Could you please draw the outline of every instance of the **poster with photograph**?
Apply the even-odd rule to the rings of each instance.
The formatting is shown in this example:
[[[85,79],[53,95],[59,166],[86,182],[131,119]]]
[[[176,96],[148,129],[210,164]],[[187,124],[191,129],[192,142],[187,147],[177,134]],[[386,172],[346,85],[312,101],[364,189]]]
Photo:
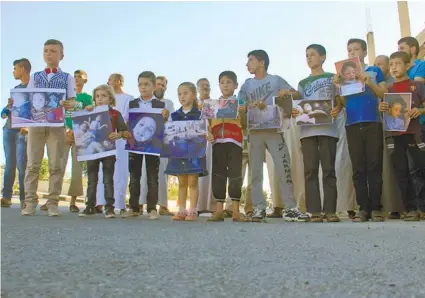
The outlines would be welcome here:
[[[165,121],[163,116],[161,113],[162,109],[150,108],[137,108],[129,110],[129,125],[128,129],[132,136],[132,138],[127,141],[125,148],[127,151],[139,154],[154,155],[158,156],[161,155],[164,132],[164,125]]]
[[[365,83],[359,80],[360,73],[362,72],[362,67],[360,61],[358,57],[351,58],[341,61],[335,63],[336,71],[340,78],[340,96],[346,96],[360,93],[365,91]]]
[[[10,95],[13,100],[11,115],[11,128],[36,127],[64,127],[64,108],[60,105],[60,101],[66,99],[66,90],[62,89],[38,88],[19,88],[10,90]]]
[[[282,129],[282,124],[283,112],[274,102],[276,98],[274,97],[272,105],[268,105],[263,109],[261,109],[254,104],[248,104],[247,121],[248,130],[253,130],[276,129]],[[290,124],[290,118],[288,118],[286,122]],[[292,106],[292,99],[291,104]]]
[[[163,149],[161,157],[176,158],[201,158],[205,156],[207,143],[206,137],[208,133],[207,123],[206,120],[190,120],[186,121],[175,121],[167,122],[165,125]]]
[[[292,117],[293,99],[292,95],[289,95],[285,97],[273,97],[273,100],[274,104],[278,106],[280,110],[282,115],[281,116],[282,122],[281,131],[283,131],[291,128],[292,126]]]
[[[405,132],[410,124],[410,120],[409,113],[411,109],[411,103],[412,99],[410,93],[386,93],[384,96],[384,102],[389,103],[389,110],[383,113],[384,127],[385,131],[394,131]]]
[[[220,99],[216,100],[212,99],[205,100],[201,112],[201,119],[212,119],[223,118],[236,119],[238,116],[238,100],[234,98],[229,99]]]
[[[296,119],[296,124],[301,126],[316,125],[333,124],[333,116],[332,118],[331,113],[333,106],[332,100],[301,100],[296,102],[295,108],[299,111],[299,115]]]
[[[112,132],[112,128],[111,119],[109,113],[109,109],[107,105],[103,106],[97,107],[92,111],[83,110],[72,113],[74,137],[77,151],[77,157],[78,161],[82,161],[93,160],[113,155],[116,153],[115,141],[110,141],[109,136]]]

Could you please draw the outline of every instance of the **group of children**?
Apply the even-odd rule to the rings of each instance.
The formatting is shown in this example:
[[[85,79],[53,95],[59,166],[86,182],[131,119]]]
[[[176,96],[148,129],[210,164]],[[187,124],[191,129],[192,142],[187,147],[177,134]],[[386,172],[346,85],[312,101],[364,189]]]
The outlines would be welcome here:
[[[199,178],[210,176],[212,193],[216,203],[214,212],[208,221],[223,221],[226,216],[224,205],[228,194],[232,204],[231,217],[236,222],[262,222],[266,216],[266,202],[263,191],[263,167],[265,152],[270,153],[277,175],[273,178],[283,197],[285,208],[282,217],[287,221],[308,222],[340,222],[336,210],[338,193],[337,189],[336,160],[339,135],[336,123],[300,127],[300,139],[303,158],[307,214],[300,211],[295,197],[290,155],[283,127],[279,129],[246,130],[248,109],[256,107],[263,111],[268,105],[275,104],[283,110],[289,100],[308,100],[327,99],[333,102],[332,117],[337,118],[341,113],[345,113],[347,141],[353,172],[353,180],[359,212],[349,214],[354,222],[383,221],[381,199],[384,149],[390,157],[406,214],[404,219],[408,221],[420,220],[420,211],[425,212],[425,156],[419,117],[425,114],[423,103],[425,99],[425,63],[411,56],[419,51],[417,41],[410,37],[399,41],[399,50],[388,58],[391,79],[387,78],[379,66],[366,66],[367,43],[360,39],[350,39],[347,44],[348,58],[359,57],[363,70],[356,79],[365,82],[365,92],[343,97],[339,95],[342,80],[341,76],[323,71],[323,64],[326,59],[326,49],[315,43],[306,48],[306,58],[311,74],[299,82],[297,91],[279,76],[268,74],[269,58],[264,50],[253,50],[247,56],[247,69],[255,77],[245,80],[236,96],[239,81],[233,71],[223,71],[218,78],[222,99],[237,99],[239,103],[238,119],[209,119],[209,132],[206,137],[213,151],[202,158],[170,158],[165,169],[160,169],[161,160],[158,156],[133,153],[117,148],[117,155],[87,161],[88,183],[86,209],[78,215],[85,218],[96,214],[100,164],[103,175],[103,188],[106,204],[105,218],[115,217],[115,186],[127,188],[127,179],[117,184],[116,171],[124,163],[129,174],[130,207],[128,211],[120,202],[121,218],[138,217],[141,212],[139,200],[142,187],[140,183],[144,159],[146,163],[147,189],[147,212],[150,219],[159,219],[157,210],[160,172],[178,177],[178,213],[173,216],[174,220],[194,221],[198,219]],[[63,56],[63,44],[56,40],[48,40],[44,47],[44,57],[48,67],[30,77],[28,88],[58,88],[67,90],[67,100],[59,102],[66,110],[66,128],[28,128],[28,163],[25,178],[25,195],[22,207],[22,215],[34,215],[38,200],[36,193],[41,162],[47,144],[50,177],[47,210],[50,216],[60,215],[57,205],[69,150],[74,141],[70,118],[72,111],[84,109],[91,110],[96,106],[108,105],[113,131],[109,136],[110,141],[125,142],[133,138],[127,127],[129,109],[146,107],[160,109],[165,121],[200,120],[203,101],[198,99],[196,86],[189,82],[180,83],[177,91],[181,108],[171,113],[164,102],[155,97],[156,75],[148,70],[138,76],[139,98],[118,102],[112,83],[95,88],[92,100],[76,101],[75,82],[81,74],[75,73],[75,78],[59,69],[59,63]],[[387,111],[389,107],[382,99],[387,92],[412,94],[411,120],[407,132],[384,132],[380,113]],[[251,187],[246,203],[255,207],[244,214],[240,212],[244,167],[249,162],[249,182]],[[13,103],[12,99],[2,113],[3,118],[7,117]],[[320,167],[322,172],[323,202],[320,194],[319,177]],[[293,107],[291,117],[297,117],[301,111]],[[185,205],[188,196],[190,200],[188,210]],[[121,158],[125,152],[127,159]]]

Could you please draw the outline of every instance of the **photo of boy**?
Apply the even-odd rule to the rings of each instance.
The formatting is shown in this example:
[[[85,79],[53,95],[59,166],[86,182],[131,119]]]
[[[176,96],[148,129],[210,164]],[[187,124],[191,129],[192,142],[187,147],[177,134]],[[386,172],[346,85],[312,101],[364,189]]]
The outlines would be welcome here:
[[[341,96],[346,96],[359,93],[364,92],[365,88],[365,84],[359,78],[361,70],[361,65],[359,57],[355,57],[335,63],[337,74],[341,77],[340,84],[340,90]]]
[[[389,110],[384,113],[384,127],[386,131],[400,131],[405,132],[409,126],[410,120],[409,114],[411,107],[411,94],[391,94],[387,93],[384,97],[384,102],[387,102],[389,105]]]

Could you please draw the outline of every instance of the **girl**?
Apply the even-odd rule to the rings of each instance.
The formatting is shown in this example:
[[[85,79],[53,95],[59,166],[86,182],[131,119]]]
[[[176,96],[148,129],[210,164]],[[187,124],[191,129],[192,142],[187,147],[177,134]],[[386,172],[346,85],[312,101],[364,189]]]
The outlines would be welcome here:
[[[198,198],[198,177],[208,176],[208,172],[206,166],[206,157],[201,158],[170,158],[166,169],[165,174],[177,176],[179,183],[178,203],[179,211],[173,218],[173,220],[178,220],[195,221],[198,217],[198,213],[196,209]],[[182,106],[179,110],[171,114],[172,121],[199,120],[201,116],[201,112],[198,108],[196,95],[197,93],[195,85],[189,82],[184,82],[178,86],[178,94],[179,100]],[[188,211],[186,209],[186,201],[188,193],[188,187],[190,190],[190,207]],[[212,141],[212,136],[208,134],[207,140]]]
[[[103,174],[103,181],[105,189],[106,209],[105,218],[111,218],[115,217],[114,206],[114,187],[113,178],[116,158],[114,154],[113,156],[109,156],[87,161],[88,180],[86,209],[78,215],[81,217],[86,217],[95,215],[96,213],[95,207],[96,203],[96,193],[98,182],[99,166],[102,162]],[[128,134],[127,127],[120,112],[114,109],[116,102],[116,100],[113,89],[108,85],[101,85],[94,89],[93,96],[95,102],[95,106],[99,106],[108,105],[112,126],[112,132],[109,136],[110,141],[115,141],[121,138],[128,138]],[[87,106],[85,110],[92,111],[94,107],[92,106]]]

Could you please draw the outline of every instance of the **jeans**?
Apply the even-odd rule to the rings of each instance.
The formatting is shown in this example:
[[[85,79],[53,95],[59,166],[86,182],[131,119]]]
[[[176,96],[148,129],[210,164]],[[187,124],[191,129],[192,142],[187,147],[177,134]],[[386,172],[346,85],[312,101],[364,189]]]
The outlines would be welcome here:
[[[102,163],[103,174],[104,194],[106,202],[105,208],[114,208],[114,176],[116,157],[114,156],[107,156],[109,157],[100,158],[95,160],[91,160],[87,161],[88,182],[87,193],[87,200],[86,205],[89,207],[95,207],[96,203],[96,195],[97,190],[99,169],[100,163]]]
[[[5,167],[4,180],[4,185],[2,193],[2,197],[6,199],[11,199],[13,192],[13,187],[15,179],[16,173],[16,168],[18,168],[19,176],[19,183],[20,199],[22,203],[25,199],[24,181],[26,166],[27,168],[27,145],[26,136],[20,134],[20,129],[11,129],[5,126],[3,129],[3,143],[6,163]]]

